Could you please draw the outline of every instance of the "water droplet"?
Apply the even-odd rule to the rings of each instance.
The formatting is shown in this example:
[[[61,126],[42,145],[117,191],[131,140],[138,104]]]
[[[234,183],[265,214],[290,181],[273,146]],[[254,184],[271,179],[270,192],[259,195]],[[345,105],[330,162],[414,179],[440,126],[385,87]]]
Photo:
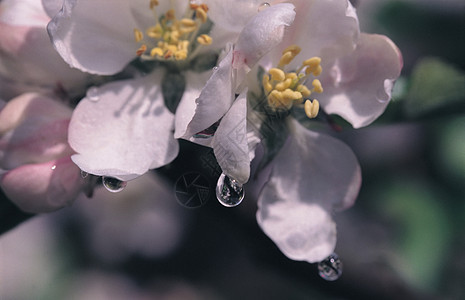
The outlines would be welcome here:
[[[89,88],[87,91],[86,96],[89,100],[94,101],[98,101],[99,99],[99,92],[98,88],[94,86],[94,87]]]
[[[53,170],[54,170],[58,167],[55,165],[54,165],[50,168]]]
[[[121,191],[126,187],[127,183],[127,182],[116,179],[117,178],[103,176],[102,178],[102,182],[104,186],[108,191],[116,193]]]
[[[214,66],[216,67],[213,67],[213,71],[217,71],[218,70],[218,66]]]
[[[86,172],[82,170],[81,171],[80,173],[82,178],[87,178],[89,174]]]
[[[234,207],[240,204],[244,198],[245,194],[242,185],[238,183],[233,179],[231,179],[223,173],[219,178],[216,188],[216,194],[217,198],[221,204],[227,207]]]
[[[259,12],[271,6],[270,5],[268,2],[264,2],[260,4],[258,8],[258,10]]]
[[[336,253],[332,254],[322,261],[318,263],[318,269],[320,277],[328,281],[334,281],[338,279],[342,274],[343,266],[341,261]]]

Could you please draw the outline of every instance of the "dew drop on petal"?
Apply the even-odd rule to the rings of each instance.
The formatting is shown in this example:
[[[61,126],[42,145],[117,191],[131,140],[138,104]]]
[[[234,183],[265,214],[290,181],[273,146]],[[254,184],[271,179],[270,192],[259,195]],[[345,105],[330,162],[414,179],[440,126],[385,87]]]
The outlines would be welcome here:
[[[126,186],[127,184],[127,182],[116,179],[117,178],[103,176],[102,179],[103,186],[109,191],[114,193],[122,191]]]
[[[80,173],[82,178],[87,178],[89,174],[86,172],[82,170],[81,171]]]
[[[87,98],[92,101],[98,101],[99,99],[99,91],[97,87],[92,87],[88,89],[86,95]]]
[[[213,71],[217,71],[218,70],[218,66],[214,66],[216,67],[213,67]]]
[[[270,3],[266,2],[264,2],[260,4],[258,8],[258,10],[259,12],[269,7],[270,7]]]
[[[245,194],[242,185],[238,183],[233,179],[230,178],[223,173],[222,173],[218,180],[216,188],[216,195],[218,200],[223,206],[230,207],[234,207],[240,204],[244,198]]]
[[[320,277],[328,281],[334,281],[338,279],[342,274],[343,266],[341,261],[336,253],[332,254],[322,261],[318,263],[318,269]]]

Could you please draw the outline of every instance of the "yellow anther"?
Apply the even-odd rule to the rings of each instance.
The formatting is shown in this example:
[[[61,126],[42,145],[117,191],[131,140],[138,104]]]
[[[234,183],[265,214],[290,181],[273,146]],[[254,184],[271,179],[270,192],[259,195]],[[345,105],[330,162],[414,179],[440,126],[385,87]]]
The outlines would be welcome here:
[[[286,52],[291,52],[294,57],[298,55],[300,53],[301,49],[299,46],[296,45],[292,45],[288,47],[282,52],[283,56]]]
[[[159,23],[155,26],[153,26],[149,28],[146,30],[146,34],[150,37],[156,39],[161,38],[163,31],[163,30],[160,24]]]
[[[139,56],[140,56],[146,52],[147,48],[148,47],[144,44],[142,45],[141,45],[139,49],[136,51],[136,55]]]
[[[302,99],[302,95],[300,92],[294,91],[290,89],[287,89],[282,92],[283,98],[287,101],[292,101]]]
[[[187,51],[183,50],[180,50],[175,52],[174,56],[176,60],[185,60],[187,57]]]
[[[268,101],[269,105],[273,108],[275,108],[281,105],[277,105],[280,104],[283,102],[282,92],[280,92],[276,90],[272,90],[268,97]]]
[[[314,92],[321,93],[323,92],[323,88],[320,81],[318,79],[314,79],[312,83],[313,89],[312,89]]]
[[[304,104],[304,110],[308,118],[314,118],[318,115],[319,109],[319,103],[316,99],[312,101],[308,100],[306,100]]]
[[[269,74],[271,75],[271,79],[277,81],[283,81],[285,78],[285,74],[283,70],[277,68],[273,68],[269,70]]]
[[[297,74],[294,72],[290,72],[292,73],[286,73],[285,78],[287,79],[289,78],[294,81],[295,80],[299,79],[298,78]]]
[[[169,49],[164,53],[164,54],[163,58],[166,59],[168,59],[172,57],[173,55],[173,51]]]
[[[179,39],[180,34],[179,31],[175,30],[171,32],[170,36],[170,40],[169,40],[171,44],[177,44]]]
[[[143,38],[143,34],[139,29],[135,28],[134,30],[134,34],[135,40],[136,42],[140,42]]]
[[[180,22],[180,30],[183,34],[195,31],[197,28],[197,24],[194,20],[185,18],[182,18]]]
[[[169,9],[171,10],[168,10],[165,14],[167,20],[174,20],[175,18],[175,10],[173,9]]]
[[[201,5],[200,3],[200,8],[201,8],[207,13],[209,9],[207,4],[202,3]]]
[[[162,57],[163,55],[163,50],[161,48],[157,47],[156,47],[152,49],[150,53],[151,56],[153,57],[157,56]]]
[[[150,9],[153,9],[154,7],[159,5],[159,1],[157,0],[150,0]]]
[[[209,35],[203,34],[198,37],[197,38],[197,42],[202,45],[210,45],[212,43],[212,39]]]
[[[322,68],[321,66],[322,65],[318,66],[316,70],[313,71],[313,75],[315,76],[319,76],[322,72]]]
[[[202,23],[205,23],[207,20],[207,14],[205,10],[201,7],[198,7],[196,10],[196,18],[200,19]]]
[[[189,41],[185,40],[181,41],[178,45],[178,49],[180,50],[183,50],[187,52],[188,50],[189,45]]]
[[[283,81],[280,82],[275,85],[275,89],[279,91],[283,91],[287,89],[291,86],[292,82],[292,79],[290,78],[288,78]]]
[[[280,59],[279,64],[278,62],[278,67],[282,67],[290,63],[294,58],[295,57],[291,51],[288,51],[284,53]]]
[[[314,69],[318,66],[319,66],[321,62],[321,58],[319,57],[312,57],[312,58],[305,60],[302,64],[302,65],[307,66],[313,70]]]
[[[298,85],[296,90],[302,94],[303,98],[309,97],[311,95],[311,91],[304,85],[300,84]]]
[[[265,74],[263,77],[262,82],[263,87],[265,91],[267,94],[273,90],[273,87],[270,82],[269,75]]]

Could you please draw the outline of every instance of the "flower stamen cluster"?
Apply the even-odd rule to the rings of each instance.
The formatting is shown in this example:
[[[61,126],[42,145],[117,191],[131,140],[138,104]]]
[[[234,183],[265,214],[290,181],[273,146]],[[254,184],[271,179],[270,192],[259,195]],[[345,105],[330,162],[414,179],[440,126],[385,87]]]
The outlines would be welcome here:
[[[159,4],[159,0],[151,0],[149,5],[154,14],[157,21],[156,25],[148,28],[145,33],[147,39],[139,28],[134,28],[134,33],[135,41],[142,44],[136,52],[136,55],[148,60],[158,59],[167,60],[173,59],[177,61],[184,60],[188,57],[189,52],[192,51],[193,44],[208,45],[212,43],[212,38],[206,34],[199,34],[199,30],[202,25],[207,22],[208,18],[207,13],[209,7],[205,4],[190,4],[183,18],[179,19],[176,18],[175,10],[171,9],[165,12],[159,19],[156,12],[156,8]],[[149,45],[152,45],[149,50]]]
[[[304,108],[306,115],[310,118],[315,118],[319,110],[319,102],[315,99],[312,101],[308,99],[313,92],[322,93],[323,89],[321,83],[317,78],[313,79],[312,84],[313,88],[311,90],[304,84],[312,74],[315,78],[322,73],[321,58],[317,57],[313,57],[308,59],[303,62],[299,69],[294,72],[285,72],[284,69],[300,52],[301,48],[296,45],[291,45],[284,50],[277,67],[271,69],[263,77],[262,84],[268,101],[268,105],[274,110],[287,110],[291,109],[293,105],[304,103]]]

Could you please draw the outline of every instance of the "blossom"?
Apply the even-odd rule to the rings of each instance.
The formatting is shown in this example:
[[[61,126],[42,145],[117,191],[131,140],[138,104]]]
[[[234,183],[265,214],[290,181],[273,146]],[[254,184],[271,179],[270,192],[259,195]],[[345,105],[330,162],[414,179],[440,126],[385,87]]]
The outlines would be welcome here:
[[[1,98],[10,99],[24,92],[40,92],[44,93],[63,92],[71,96],[78,94],[89,79],[88,75],[70,68],[58,55],[51,44],[45,27],[50,20],[44,11],[40,0],[24,0],[20,1],[6,0],[0,3],[0,59],[0,82]]]
[[[303,111],[311,120],[318,116],[320,109],[328,114],[339,114],[356,128],[368,125],[384,111],[390,99],[392,87],[402,68],[402,58],[395,44],[384,36],[360,33],[357,16],[354,9],[348,1],[312,1],[294,0],[289,2],[295,5],[295,19],[289,21],[284,30],[276,34],[265,21],[256,23],[240,35],[255,37],[254,42],[241,44],[241,37],[226,57],[219,63],[217,73],[212,76],[197,100],[197,107],[185,137],[201,131],[219,121],[218,129],[211,139],[220,139],[221,143],[217,147],[233,155],[223,154],[219,162],[225,174],[241,183],[246,183],[250,171],[248,146],[244,139],[234,139],[231,135],[225,138],[219,137],[229,130],[219,131],[221,127],[233,129],[252,127],[259,133],[268,155],[267,160],[274,158],[271,164],[272,172],[258,199],[257,221],[264,231],[289,258],[311,262],[321,261],[333,252],[336,241],[336,229],[331,217],[333,210],[349,208],[354,202],[361,183],[360,167],[353,152],[340,141],[326,134],[305,128],[293,119],[290,111]],[[214,103],[217,99],[218,93],[213,94],[211,88],[220,86],[232,88],[224,90],[220,97],[228,100],[219,108]],[[275,1],[256,14],[256,18],[282,5],[281,1]],[[242,106],[242,117],[228,118],[228,113],[237,111],[237,106]],[[273,47],[266,45],[270,35],[280,42]],[[247,54],[251,48],[256,56],[250,60]],[[252,8],[245,7],[245,14],[252,12]],[[211,117],[205,121],[206,114]]]
[[[172,134],[174,127],[174,113],[179,102],[186,108],[197,97],[211,72],[220,50],[226,42],[222,36],[223,31],[217,29],[208,17],[208,6],[203,3],[190,3],[186,1],[161,1],[147,0],[125,1],[86,1],[68,0],[63,2],[63,7],[48,25],[48,30],[55,48],[70,66],[92,74],[111,75],[122,71],[130,62],[137,60],[145,66],[147,75],[132,74],[132,79],[110,83],[90,90],[85,98],[81,100],[74,112],[70,126],[70,144],[77,153],[71,158],[83,170],[94,175],[109,176],[122,180],[131,180],[154,168],[162,166],[172,161],[177,155],[178,145]],[[184,122],[186,109],[178,109],[176,123]],[[55,9],[56,1],[43,1],[50,12]]]
[[[37,213],[52,211],[71,204],[83,188],[85,183],[81,177],[79,169],[71,162],[70,156],[73,152],[67,142],[67,131],[69,120],[71,116],[71,109],[51,98],[37,94],[30,93],[21,95],[9,101],[0,112],[0,167],[1,173],[0,186],[8,198],[12,200],[18,207],[27,212]]]

